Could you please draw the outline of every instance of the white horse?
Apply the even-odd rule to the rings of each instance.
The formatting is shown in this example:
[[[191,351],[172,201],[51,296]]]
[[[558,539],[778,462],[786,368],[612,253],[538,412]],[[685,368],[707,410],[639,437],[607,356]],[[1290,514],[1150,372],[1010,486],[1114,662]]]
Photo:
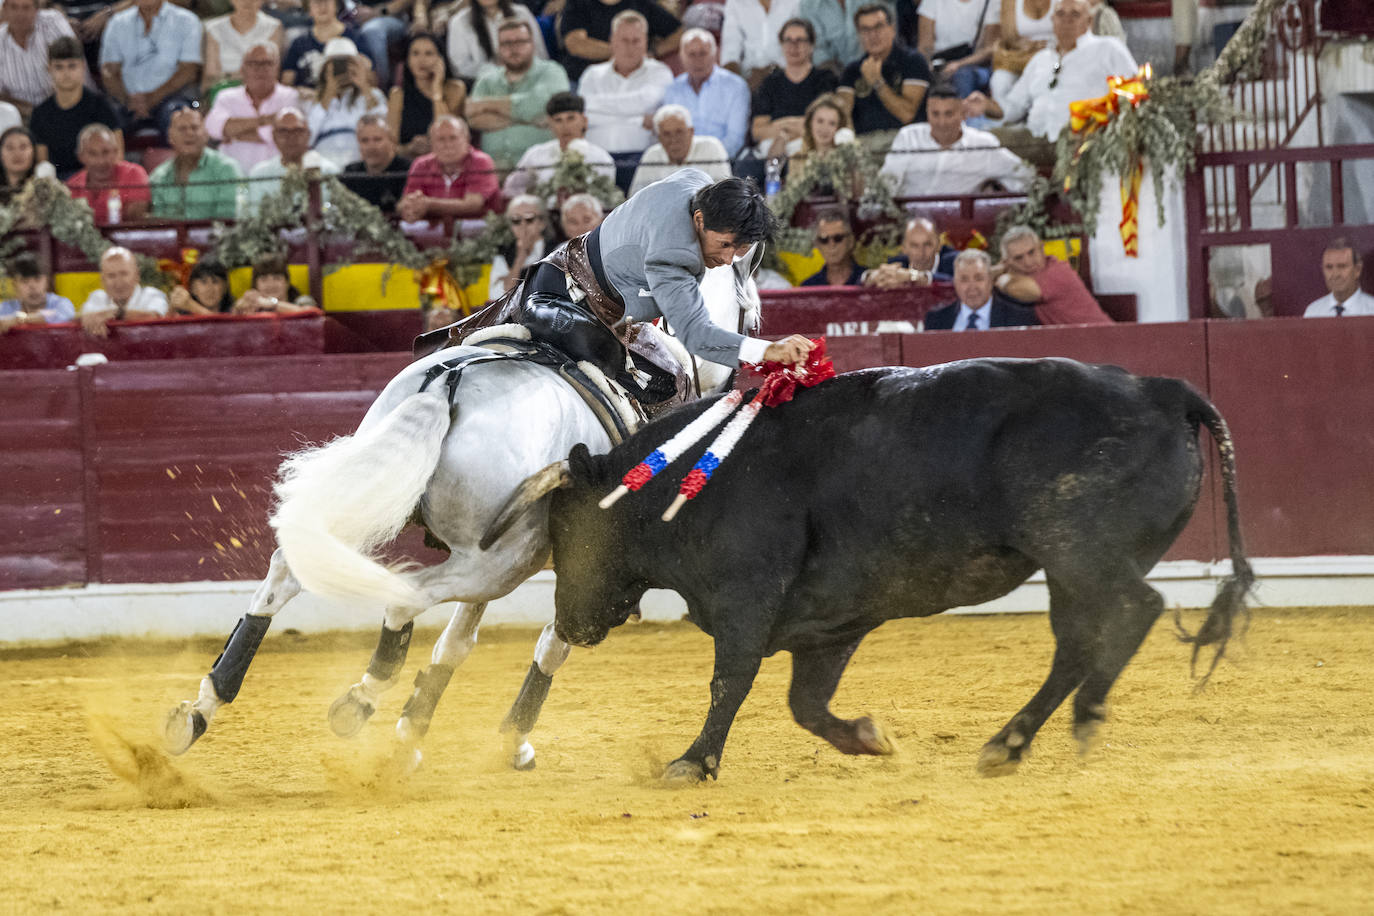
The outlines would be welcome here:
[[[288,457],[275,488],[280,502],[271,520],[278,542],[266,576],[193,700],[183,701],[165,718],[164,739],[170,752],[182,754],[205,732],[219,708],[235,699],[253,657],[274,615],[303,588],[320,595],[385,605],[382,633],[367,672],[329,708],[330,725],[339,736],[355,735],[375,710],[381,694],[399,680],[416,617],[435,604],[459,601],[396,725],[397,736],[416,753],[451,676],[472,650],[486,604],[511,592],[542,566],[549,552],[545,510],[534,511],[487,549],[478,549],[479,537],[512,492],[530,475],[562,459],[580,441],[596,454],[612,447],[608,434],[589,406],[554,370],[516,359],[488,360],[423,381],[439,364],[492,356],[488,349],[465,346],[443,349],[408,366],[385,387],[354,434]],[[503,726],[513,767],[524,770],[534,765],[534,751],[528,740],[555,672],[571,648],[556,637],[551,621],[541,632],[526,680]],[[761,251],[706,274],[701,287],[714,321],[732,330],[757,328],[759,299],[751,276]],[[434,567],[411,569],[384,565],[375,554],[417,516],[450,550],[449,558]],[[729,382],[732,369],[697,360],[699,387],[704,394]]]

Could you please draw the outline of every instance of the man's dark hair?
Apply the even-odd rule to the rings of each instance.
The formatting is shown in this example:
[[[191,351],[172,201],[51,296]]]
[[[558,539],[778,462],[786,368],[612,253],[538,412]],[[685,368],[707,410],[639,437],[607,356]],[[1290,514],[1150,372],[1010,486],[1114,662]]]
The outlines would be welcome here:
[[[831,205],[823,208],[817,213],[813,220],[813,228],[818,228],[822,222],[839,222],[844,224],[846,229],[850,229],[850,222],[849,215],[846,209],[842,207]]]
[[[881,13],[885,18],[887,24],[891,25],[895,23],[895,18],[892,8],[887,3],[877,2],[869,2],[863,4],[856,9],[853,15],[853,21],[856,25],[861,17],[876,13]]]
[[[550,118],[559,113],[570,112],[585,113],[585,100],[574,92],[559,92],[550,97],[546,105],[546,115]]]
[[[83,47],[79,41],[73,37],[64,35],[51,42],[48,47],[48,60],[61,60],[84,59]]]
[[[816,40],[816,34],[814,24],[808,19],[801,17],[793,17],[786,21],[779,30],[778,37],[781,43],[784,34],[789,28],[796,27],[802,28],[806,33],[807,39],[810,43],[814,44]]]
[[[776,230],[776,219],[754,180],[732,177],[701,188],[694,196],[691,210],[702,213],[704,228],[709,231],[733,233],[737,246],[770,238]]]
[[[45,276],[46,274],[36,256],[28,252],[23,252],[11,260],[9,267],[9,273],[13,276],[19,278],[33,278]]]
[[[927,101],[935,99],[949,99],[960,100],[961,97],[952,83],[945,81],[941,81],[936,83],[931,87],[926,96]]]
[[[1342,236],[1330,240],[1323,249],[1323,253],[1331,251],[1351,250],[1352,254],[1353,263],[1358,264],[1362,263],[1362,257],[1359,249],[1348,237]]]

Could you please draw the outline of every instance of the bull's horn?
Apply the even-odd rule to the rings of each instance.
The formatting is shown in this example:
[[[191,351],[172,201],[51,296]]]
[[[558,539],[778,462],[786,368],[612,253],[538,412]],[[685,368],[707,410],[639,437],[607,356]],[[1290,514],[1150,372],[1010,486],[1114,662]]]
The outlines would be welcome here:
[[[564,460],[549,465],[524,480],[511,495],[487,528],[479,541],[479,548],[485,550],[500,537],[541,499],[554,490],[567,486],[572,481],[568,462]]]

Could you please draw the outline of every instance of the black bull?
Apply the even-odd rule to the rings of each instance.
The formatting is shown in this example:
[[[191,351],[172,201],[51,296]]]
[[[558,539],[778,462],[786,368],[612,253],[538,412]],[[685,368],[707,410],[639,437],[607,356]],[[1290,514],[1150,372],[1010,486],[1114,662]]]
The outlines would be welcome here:
[[[716,775],[728,731],[765,655],[788,649],[794,658],[789,704],[797,722],[846,753],[889,753],[892,746],[871,719],[841,720],[828,707],[847,662],[865,635],[888,619],[931,615],[1003,596],[1041,568],[1047,579],[1056,649],[1049,675],[1037,694],[984,746],[978,770],[993,775],[1015,769],[1042,723],[1074,690],[1074,733],[1085,746],[1104,717],[1108,691],[1163,610],[1163,598],[1143,580],[1189,522],[1204,474],[1197,427],[1205,424],[1219,448],[1233,566],[1197,635],[1182,635],[1195,646],[1216,645],[1215,666],[1254,578],[1241,545],[1235,490],[1234,453],[1226,425],[1214,407],[1186,382],[1064,360],[979,359],[922,369],[876,369],[844,374],[761,414],[704,490],[669,524],[659,519],[685,472],[706,447],[700,443],[644,488],[603,511],[597,504],[637,462],[702,411],[700,404],[669,414],[605,456],[592,456],[579,445],[568,460],[528,479],[489,529],[488,541],[551,488],[550,525],[557,578],[556,631],[568,643],[593,646],[627,618],[647,588],[669,588],[683,595],[692,621],[715,639],[710,708],[701,734],[666,775],[687,780]]]

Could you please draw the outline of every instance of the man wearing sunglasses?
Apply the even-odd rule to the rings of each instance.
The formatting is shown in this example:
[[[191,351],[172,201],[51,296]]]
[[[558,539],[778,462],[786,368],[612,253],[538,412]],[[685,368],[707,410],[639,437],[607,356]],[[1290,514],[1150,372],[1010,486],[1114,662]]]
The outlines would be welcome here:
[[[817,216],[815,227],[816,244],[826,265],[801,283],[801,287],[825,286],[862,286],[864,270],[853,260],[855,240],[846,211],[838,207],[831,207],[823,210]]]
[[[977,91],[965,98],[964,118],[983,116],[1002,119],[1003,127],[993,131],[1007,148],[1035,164],[1054,163],[1054,142],[1069,120],[1069,102],[1105,95],[1107,77],[1134,75],[1138,67],[1128,48],[1116,38],[1096,36],[1089,31],[1092,19],[1089,0],[1056,0],[1052,15],[1055,43],[1039,51],[1027,64],[1020,78],[1000,103]]]

